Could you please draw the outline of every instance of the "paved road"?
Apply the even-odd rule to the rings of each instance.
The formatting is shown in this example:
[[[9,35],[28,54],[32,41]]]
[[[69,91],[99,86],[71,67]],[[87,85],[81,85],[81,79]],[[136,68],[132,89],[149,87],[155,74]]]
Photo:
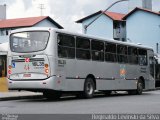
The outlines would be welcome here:
[[[43,98],[31,99],[12,100],[10,101],[1,101],[0,104],[0,113],[19,114],[58,114],[56,113],[63,114],[85,114],[90,113],[88,114],[99,113],[121,113],[150,113],[160,113],[160,89],[156,91],[144,92],[143,95],[128,95],[124,94],[107,96],[101,95],[97,95],[95,98],[91,99],[78,99],[74,97],[62,98],[61,100],[57,101],[49,101]]]

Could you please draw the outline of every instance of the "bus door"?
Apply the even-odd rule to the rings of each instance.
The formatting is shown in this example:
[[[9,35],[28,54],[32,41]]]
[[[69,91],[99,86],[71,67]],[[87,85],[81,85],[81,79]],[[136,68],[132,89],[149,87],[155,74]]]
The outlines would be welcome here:
[[[150,70],[150,74],[155,80],[155,58],[153,57],[149,57],[149,62]]]
[[[155,82],[156,86],[156,87],[160,87],[160,67],[159,58],[155,58],[155,76],[156,84]]]

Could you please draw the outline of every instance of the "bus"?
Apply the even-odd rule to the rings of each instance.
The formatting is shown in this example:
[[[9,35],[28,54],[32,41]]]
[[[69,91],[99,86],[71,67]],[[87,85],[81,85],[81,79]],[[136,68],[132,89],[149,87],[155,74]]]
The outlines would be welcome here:
[[[155,89],[154,68],[154,53],[152,49],[141,45],[137,45],[132,43],[122,42],[114,40],[110,40],[96,37],[82,34],[69,32],[68,31],[51,28],[34,28],[30,28],[18,29],[11,32],[9,38],[8,65],[8,79],[9,89],[14,90],[25,90],[38,92],[42,92],[45,97],[49,99],[55,99],[60,98],[63,93],[72,93],[78,96],[82,96],[86,98],[92,98],[96,92],[102,92],[109,95],[112,91],[128,91],[129,94],[142,94],[143,89]]]
[[[155,81],[156,87],[160,87],[160,54],[155,54]]]

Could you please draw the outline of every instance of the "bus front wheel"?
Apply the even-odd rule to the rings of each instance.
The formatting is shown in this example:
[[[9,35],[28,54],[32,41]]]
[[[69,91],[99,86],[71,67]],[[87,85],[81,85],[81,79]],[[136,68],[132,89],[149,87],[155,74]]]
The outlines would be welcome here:
[[[83,91],[85,99],[86,98],[92,98],[94,95],[95,88],[95,84],[92,78],[88,78],[85,80],[84,87],[84,91]]]
[[[140,81],[138,81],[137,86],[136,94],[141,95],[143,91],[143,83]]]

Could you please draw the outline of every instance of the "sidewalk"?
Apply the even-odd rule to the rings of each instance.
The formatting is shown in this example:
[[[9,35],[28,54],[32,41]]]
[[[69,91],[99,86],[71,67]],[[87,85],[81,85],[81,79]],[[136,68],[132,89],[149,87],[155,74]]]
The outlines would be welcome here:
[[[37,98],[35,97],[39,98],[37,97],[42,97],[42,93],[31,92],[25,91],[17,92],[19,91],[11,91],[7,92],[0,92],[0,101],[9,100],[23,99],[28,98]]]

